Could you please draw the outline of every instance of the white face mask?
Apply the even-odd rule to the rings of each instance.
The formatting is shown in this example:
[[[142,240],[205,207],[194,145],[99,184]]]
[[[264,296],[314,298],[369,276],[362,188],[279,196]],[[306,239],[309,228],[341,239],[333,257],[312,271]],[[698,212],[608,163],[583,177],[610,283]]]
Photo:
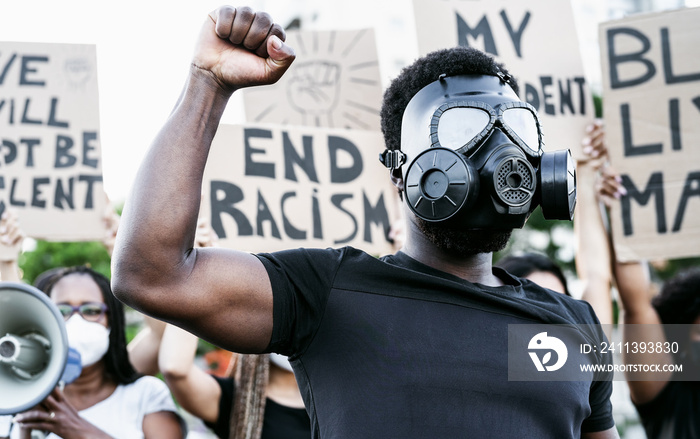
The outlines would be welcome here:
[[[281,368],[290,372],[294,372],[293,371],[292,367],[288,359],[288,357],[283,355],[274,353],[269,353],[270,361],[277,366]]]
[[[109,339],[110,329],[96,322],[88,322],[76,313],[66,322],[66,329],[69,346],[73,348],[79,352],[81,356],[81,366],[86,367],[91,366],[103,358],[109,347]]]

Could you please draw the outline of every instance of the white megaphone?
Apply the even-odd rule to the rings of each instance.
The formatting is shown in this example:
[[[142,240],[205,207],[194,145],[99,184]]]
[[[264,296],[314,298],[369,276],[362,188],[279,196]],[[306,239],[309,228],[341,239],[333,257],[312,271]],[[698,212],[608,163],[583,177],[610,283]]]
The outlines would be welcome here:
[[[8,282],[0,282],[0,415],[11,415],[30,409],[45,399],[57,385],[59,381],[70,382],[80,374],[80,369],[75,370],[75,359],[69,360],[69,350],[64,320],[57,308],[43,292],[27,284]],[[79,356],[76,364],[80,367]],[[71,375],[66,380],[66,374]]]

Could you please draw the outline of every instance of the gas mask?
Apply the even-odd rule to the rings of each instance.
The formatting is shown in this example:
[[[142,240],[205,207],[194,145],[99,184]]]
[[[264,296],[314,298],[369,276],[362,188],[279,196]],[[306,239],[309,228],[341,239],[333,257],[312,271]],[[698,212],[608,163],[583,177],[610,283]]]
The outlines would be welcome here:
[[[542,152],[542,132],[537,114],[533,107],[521,101],[508,83],[509,79],[505,74],[499,76],[479,75],[442,76],[416,93],[405,109],[402,122],[401,150],[387,150],[379,156],[386,168],[402,170],[406,204],[420,218],[429,222],[455,221],[464,229],[504,229],[521,228],[533,210],[540,204],[545,218],[572,220],[575,203],[575,168],[569,151]]]

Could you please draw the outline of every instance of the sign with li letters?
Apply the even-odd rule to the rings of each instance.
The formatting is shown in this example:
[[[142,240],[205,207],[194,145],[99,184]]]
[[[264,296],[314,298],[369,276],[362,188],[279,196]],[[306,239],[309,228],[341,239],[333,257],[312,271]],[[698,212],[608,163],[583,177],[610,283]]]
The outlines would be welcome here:
[[[616,252],[619,260],[629,260],[689,257],[700,255],[700,55],[698,44],[700,37],[700,7],[666,12],[640,15],[601,24],[599,29],[603,72],[605,127],[611,162],[620,174],[627,193],[611,210],[611,220]]]

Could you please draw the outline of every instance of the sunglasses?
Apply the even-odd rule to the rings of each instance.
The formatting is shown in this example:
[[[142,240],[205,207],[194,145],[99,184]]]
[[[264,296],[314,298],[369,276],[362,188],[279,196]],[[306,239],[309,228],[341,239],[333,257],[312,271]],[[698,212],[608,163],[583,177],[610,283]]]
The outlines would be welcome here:
[[[56,305],[64,320],[68,320],[76,311],[80,314],[82,318],[87,321],[96,322],[100,320],[105,314],[108,309],[106,305],[102,303],[84,303],[78,306],[73,306],[65,303]]]

